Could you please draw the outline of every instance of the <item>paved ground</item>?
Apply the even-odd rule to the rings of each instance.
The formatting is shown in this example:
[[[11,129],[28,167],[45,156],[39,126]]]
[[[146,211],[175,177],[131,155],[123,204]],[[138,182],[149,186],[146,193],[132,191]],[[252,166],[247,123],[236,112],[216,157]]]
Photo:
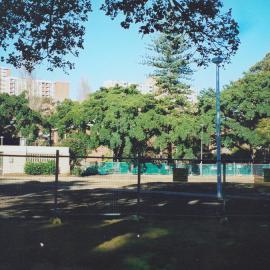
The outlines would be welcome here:
[[[66,176],[60,176],[59,179],[60,182],[72,182],[75,184],[71,187],[74,189],[84,189],[107,188],[125,188],[131,186],[136,185],[138,180],[137,175],[127,174],[128,175],[118,174],[114,174],[112,175],[98,175],[86,177]],[[30,182],[32,181],[47,182],[54,182],[54,176],[0,176],[0,183],[2,184]],[[172,175],[141,175],[141,184],[154,183],[172,183]],[[236,183],[249,184],[254,183],[254,176],[228,176],[226,180],[229,183]],[[216,182],[216,176],[189,176],[188,181],[190,183],[212,183]]]
[[[57,196],[57,207],[64,215],[85,215],[101,213],[122,213],[127,212],[135,214],[138,208],[137,185],[137,175],[98,175],[100,176],[80,177],[68,177],[60,176],[59,180]],[[174,215],[181,214],[200,213],[204,212],[214,214],[220,211],[220,203],[216,203],[216,188],[215,177],[190,177],[188,183],[172,182],[171,176],[149,175],[142,175],[140,196],[141,202],[140,207],[145,212],[153,214],[166,214]],[[55,188],[54,177],[50,176],[18,176],[16,177],[3,177],[0,181],[0,216],[26,217],[27,216],[53,216],[55,205]],[[254,185],[251,177],[232,177],[228,183],[224,187],[226,198],[231,200],[230,204],[239,199],[244,200],[242,212],[249,211],[250,198],[258,201],[262,199],[259,207],[256,202],[252,203],[252,210],[259,210],[263,214],[268,204],[264,205],[264,201],[270,199],[270,187],[266,185],[262,186],[258,185]],[[209,203],[214,206],[210,212],[208,207]],[[240,208],[233,206],[231,212]],[[191,209],[191,205],[198,205],[198,206]]]

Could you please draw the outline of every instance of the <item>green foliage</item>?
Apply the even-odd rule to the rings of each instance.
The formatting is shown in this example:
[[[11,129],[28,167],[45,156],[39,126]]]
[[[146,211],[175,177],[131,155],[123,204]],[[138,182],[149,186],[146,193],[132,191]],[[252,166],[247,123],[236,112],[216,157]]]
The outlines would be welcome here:
[[[49,71],[55,68],[72,69],[75,65],[66,57],[69,53],[78,57],[79,49],[83,49],[85,29],[84,24],[88,19],[88,15],[91,10],[91,0],[84,0],[76,1],[72,0],[50,1],[28,0],[20,1],[0,0],[0,27],[1,31],[0,46],[4,53],[0,60],[13,65],[18,68],[24,66],[28,71],[32,71],[36,65],[47,60]],[[240,42],[238,36],[239,32],[238,25],[231,15],[231,10],[221,13],[223,6],[221,0],[209,1],[187,0],[177,0],[163,1],[159,0],[139,1],[107,0],[102,0],[100,8],[113,19],[123,13],[121,26],[128,29],[131,23],[139,24],[139,31],[145,34],[151,33],[156,31],[165,32],[169,30],[174,33],[184,33],[190,41],[189,46],[197,55],[196,60],[199,65],[204,65],[211,61],[212,55],[222,55],[227,62],[237,50]]]
[[[264,72],[270,72],[270,53],[267,53],[265,57],[260,61],[254,65],[254,66],[250,68],[249,72],[253,73]]]
[[[36,65],[45,60],[49,63],[48,70],[55,68],[73,68],[73,64],[64,56],[70,53],[78,57],[78,49],[83,49],[83,38],[85,31],[83,24],[88,18],[87,13],[91,11],[91,2],[88,0],[72,1],[39,1],[35,0],[15,1],[7,0],[9,1],[0,1],[1,8],[0,13],[1,20],[0,24],[1,32],[0,47],[5,51],[9,48],[6,58],[2,57],[1,60],[11,64],[18,68],[24,66],[28,71],[32,71]]]
[[[153,43],[149,45],[148,50],[152,53],[146,57],[145,64],[149,65],[155,69],[153,76],[155,80],[158,91],[156,94],[160,95],[161,94],[172,95],[179,98],[185,96],[190,93],[189,86],[183,83],[188,79],[192,73],[192,71],[189,65],[189,56],[187,52],[187,43],[184,39],[182,35],[169,33],[158,36],[159,37],[151,42]]]
[[[84,170],[81,172],[81,176],[86,176],[97,175],[98,173],[98,167],[96,166],[92,166],[88,167]]]
[[[69,136],[65,139],[61,141],[61,146],[68,147],[69,147],[70,151],[70,155],[71,167],[73,167],[76,165],[78,165],[83,158],[82,157],[86,156],[89,145],[90,138],[87,134],[79,132],[80,133],[75,133],[68,135]]]
[[[58,107],[55,115],[51,117],[53,125],[58,128],[61,136],[67,133],[67,139],[63,140],[63,145],[71,147],[73,164],[79,164],[79,161],[73,159],[78,156],[87,154],[87,148],[94,149],[101,145],[106,146],[112,150],[114,157],[133,156],[139,153],[148,156],[163,155],[168,157],[187,158],[199,158],[201,137],[203,142],[205,156],[210,157],[215,150],[215,117],[216,113],[215,102],[215,91],[211,89],[203,90],[198,98],[197,104],[192,104],[187,101],[186,94],[179,92],[174,88],[163,95],[143,94],[137,90],[136,86],[124,87],[117,86],[110,88],[102,88],[98,91],[89,95],[88,99],[81,103],[67,101]],[[270,72],[267,67],[268,55],[263,61],[256,65],[239,80],[228,85],[221,93],[222,129],[222,146],[231,150],[233,155],[246,158],[259,156],[262,151],[268,147],[269,143],[270,91]],[[177,63],[180,58],[176,57],[176,66],[179,67]],[[177,83],[182,84],[180,76]]]
[[[249,147],[251,156],[255,158],[256,153],[263,144],[261,137],[256,130],[257,126],[262,119],[270,116],[270,72],[261,72],[257,73],[246,73],[243,78],[229,85],[222,93],[222,110],[226,119],[224,125],[225,131],[225,135],[228,139],[230,149],[231,147],[240,147],[246,143]]]
[[[124,155],[133,155],[146,150],[148,141],[155,133],[155,129],[158,129],[157,115],[155,113],[157,106],[157,101],[150,95],[143,95],[133,86],[125,88],[117,86],[116,87],[107,89],[104,88],[89,96],[89,97],[83,104],[85,118],[86,122],[91,124],[91,129],[90,144],[91,148],[95,148],[101,145],[105,145],[112,149],[115,157],[120,157]],[[156,120],[153,119],[154,116]]]
[[[98,167],[96,166],[92,166],[88,167],[85,169],[84,169],[80,166],[75,166],[72,170],[72,172],[71,170],[72,175],[78,176],[82,176],[82,177],[86,176],[97,175],[98,173]]]
[[[260,120],[256,128],[256,131],[261,138],[264,142],[264,143],[269,145],[270,141],[270,118],[264,118]]]
[[[113,19],[118,16],[122,19],[121,26],[128,29],[132,23],[140,24],[140,31],[144,34],[152,33],[156,31],[165,33],[169,31],[173,33],[183,33],[190,41],[188,45],[196,54],[196,61],[199,65],[203,65],[211,61],[212,55],[222,55],[227,62],[237,50],[240,42],[238,36],[239,32],[237,23],[232,19],[231,10],[222,14],[221,10],[223,6],[222,1],[218,0],[212,1],[184,0],[179,0],[161,1],[161,0],[135,1],[109,0],[102,5],[102,9]]]
[[[269,54],[262,61],[252,67],[249,72],[245,73],[242,78],[225,87],[221,94],[222,128],[222,141],[223,145],[239,155],[246,158],[259,156],[261,151],[267,144],[263,134],[267,134],[267,120],[262,120],[269,118],[270,112],[270,72],[268,68],[269,62]],[[204,123],[205,135],[204,139],[211,145],[215,145],[215,91],[210,89],[202,92],[199,98],[198,109],[198,115],[202,124]],[[237,154],[231,153],[235,156]]]
[[[71,174],[77,176],[81,176],[82,170],[81,166],[74,166],[71,170]]]
[[[56,168],[55,161],[53,160],[45,162],[26,162],[25,164],[24,171],[26,174],[33,175],[51,175],[55,174]]]
[[[38,136],[38,133],[43,123],[42,117],[39,113],[34,111],[29,108],[28,102],[24,95],[15,96],[11,96],[7,94],[0,94],[0,135],[3,136],[7,140],[11,140],[7,143],[13,144],[19,135],[24,137],[30,142],[35,141]]]
[[[84,120],[82,112],[82,108],[78,102],[76,102],[69,100],[65,100],[65,101],[59,104],[56,109],[56,113],[51,116],[48,121],[55,128],[57,128],[59,135],[62,139],[64,135],[65,134],[71,133],[78,130],[82,132],[86,131],[86,123]]]

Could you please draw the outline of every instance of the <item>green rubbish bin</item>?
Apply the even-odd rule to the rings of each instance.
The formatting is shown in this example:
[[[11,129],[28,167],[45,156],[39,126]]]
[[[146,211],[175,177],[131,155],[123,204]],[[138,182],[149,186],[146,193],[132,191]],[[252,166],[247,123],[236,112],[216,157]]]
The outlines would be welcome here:
[[[263,178],[264,182],[270,182],[270,169],[268,168],[264,169],[263,168],[264,176],[264,180]]]
[[[173,182],[187,182],[188,180],[188,168],[174,168],[173,171]]]

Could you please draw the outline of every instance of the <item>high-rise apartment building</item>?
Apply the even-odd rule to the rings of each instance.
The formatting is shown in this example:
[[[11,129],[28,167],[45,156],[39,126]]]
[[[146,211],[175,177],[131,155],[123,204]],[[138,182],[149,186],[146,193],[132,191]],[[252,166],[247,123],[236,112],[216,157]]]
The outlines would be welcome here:
[[[34,96],[38,97],[51,98],[55,101],[62,101],[69,98],[69,82],[55,82],[44,80],[37,80],[30,78],[26,78],[12,77],[10,68],[4,68],[0,67],[0,93],[7,93],[11,95],[18,95],[22,93],[22,92],[26,92],[28,96]]]
[[[69,83],[67,82],[55,82],[54,85],[54,99],[57,101],[61,102],[65,100],[69,95]]]
[[[11,74],[11,70],[7,68],[1,68],[0,66],[0,92],[3,93],[9,93],[9,82]]]

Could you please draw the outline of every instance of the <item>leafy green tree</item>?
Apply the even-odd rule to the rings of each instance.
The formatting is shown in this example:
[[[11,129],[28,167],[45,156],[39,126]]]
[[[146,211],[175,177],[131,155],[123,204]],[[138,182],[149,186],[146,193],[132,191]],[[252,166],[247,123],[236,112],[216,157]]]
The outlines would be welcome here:
[[[203,146],[205,150],[204,153],[204,157],[210,158],[212,157],[211,152],[216,149],[215,125],[216,109],[215,104],[216,106],[215,98],[216,98],[215,94],[215,90],[211,88],[207,89],[201,90],[198,100],[198,110],[197,112],[198,122],[197,126],[201,128],[198,134],[198,138],[203,131]],[[224,137],[224,132],[222,132],[222,142],[223,146],[228,146],[227,137]],[[222,121],[222,130],[223,128],[224,121]],[[223,114],[222,115],[222,119],[224,119]]]
[[[138,153],[145,153],[148,147],[147,143],[156,133],[158,126],[158,115],[155,113],[156,101],[151,95],[143,95],[133,86],[125,88],[117,86],[112,88],[103,88],[95,93],[91,94],[87,100],[83,103],[85,119],[90,124],[91,142],[91,147],[95,148],[102,144],[112,149],[115,157],[121,157],[124,155],[134,155]]]
[[[57,106],[56,111],[53,115],[48,118],[48,122],[50,126],[57,129],[60,137],[63,138],[65,134],[67,134],[72,133],[77,131],[84,132],[87,128],[87,124],[83,118],[82,107],[79,102],[75,102],[70,100],[65,100]]]
[[[265,57],[260,61],[250,68],[249,72],[255,74],[255,73],[264,72],[270,72],[270,53],[267,53]]]
[[[148,50],[152,53],[147,56],[144,63],[154,68],[153,78],[154,78],[158,90],[155,94],[159,102],[160,114],[161,114],[160,119],[159,135],[156,139],[155,144],[161,151],[167,155],[170,160],[173,156],[174,148],[175,148],[174,143],[180,143],[176,138],[177,120],[181,117],[183,113],[191,112],[191,105],[188,99],[188,94],[191,94],[190,87],[186,84],[192,73],[189,60],[190,56],[188,50],[188,43],[184,40],[183,35],[175,34],[167,32],[152,41],[148,48]],[[178,156],[185,156],[184,152],[180,152]],[[185,146],[182,147],[186,150]]]
[[[189,159],[198,158],[197,153],[199,153],[200,149],[200,134],[201,128],[199,124],[198,125],[198,120],[194,115],[188,114],[182,114],[182,115],[178,117],[174,123],[174,126],[172,134],[173,143],[175,146],[175,154],[174,152],[175,157],[180,158],[184,158]]]
[[[78,132],[80,133],[75,133],[69,134],[66,138],[61,141],[60,145],[62,146],[69,147],[70,151],[70,159],[72,168],[77,165],[79,165],[80,161],[84,158],[83,157],[87,155],[89,147],[89,144],[90,140],[89,135],[85,134],[86,133]]]
[[[69,53],[78,57],[79,49],[83,49],[85,30],[84,24],[88,19],[88,15],[91,10],[91,0],[53,0],[49,1],[31,0],[18,1],[8,0],[0,0],[0,49],[6,51],[6,55],[1,57],[1,61],[11,64],[18,68],[23,66],[29,71],[33,70],[36,64],[47,61],[49,70],[56,68],[70,69],[74,67],[73,63],[65,58]],[[237,50],[239,45],[238,31],[238,25],[231,15],[231,10],[221,13],[223,6],[221,0],[207,0],[203,1],[193,0],[170,0],[166,1],[156,0],[143,1],[139,0],[134,1],[126,0],[102,0],[101,9],[114,20],[120,13],[122,19],[121,26],[128,29],[131,23],[139,24],[139,31],[146,34],[156,31],[164,32],[170,28],[173,33],[182,33],[187,36],[190,41],[190,47],[198,54],[197,61],[200,66],[209,62],[213,55],[223,55],[227,62]]]
[[[265,130],[261,127],[268,121],[262,119],[269,118],[270,112],[270,61],[269,54],[267,54],[264,59],[256,64],[238,80],[225,87],[221,94],[222,128],[222,141],[223,145],[231,150],[234,156],[237,156],[243,158],[258,158],[262,156],[262,151],[265,146],[265,140],[262,139],[262,134],[259,130]],[[209,134],[211,138],[210,145],[215,145],[215,139],[213,130],[215,121],[215,92],[212,90],[205,93],[199,98],[198,111],[203,123],[211,123],[212,127],[210,132],[214,135]],[[238,155],[242,152],[242,156]]]
[[[226,133],[226,137],[231,138],[231,147],[241,147],[245,144],[249,146],[250,154],[252,158],[256,158],[256,153],[262,142],[256,131],[256,128],[260,120],[270,116],[270,72],[261,72],[256,74],[249,73],[245,74],[243,78],[229,85],[222,93],[222,109],[225,116]]]
[[[42,128],[43,120],[40,114],[30,109],[28,105],[28,102],[24,95],[15,96],[11,96],[7,94],[0,94],[0,135],[4,137],[6,142],[12,144],[17,142],[20,135],[24,137],[31,143],[37,139],[39,131]]]
[[[257,132],[268,146],[269,148],[270,140],[270,118],[264,118],[260,120],[256,128],[256,130]]]

